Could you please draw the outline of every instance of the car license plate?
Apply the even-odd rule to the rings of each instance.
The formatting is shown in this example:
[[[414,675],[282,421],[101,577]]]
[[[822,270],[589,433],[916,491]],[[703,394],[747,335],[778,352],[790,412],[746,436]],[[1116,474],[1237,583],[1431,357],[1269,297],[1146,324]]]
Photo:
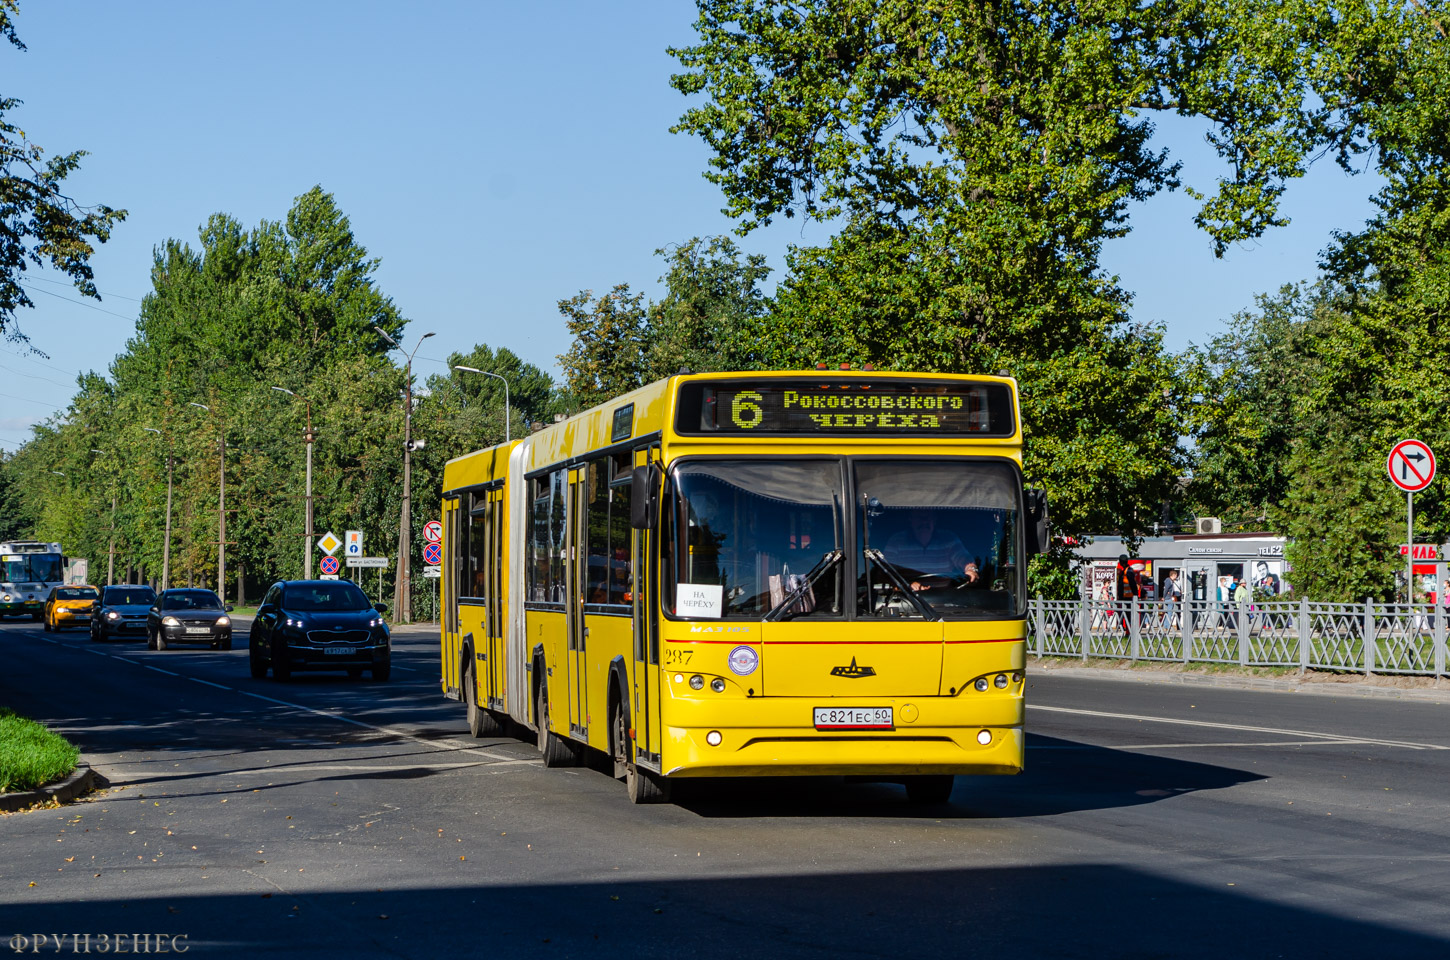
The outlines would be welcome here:
[[[817,729],[893,729],[893,707],[815,707],[814,712],[814,724]]]
[[[208,627],[185,627],[185,634],[209,634],[213,631]]]
[[[324,653],[328,655],[350,655],[356,653],[356,647],[329,647],[324,649]]]

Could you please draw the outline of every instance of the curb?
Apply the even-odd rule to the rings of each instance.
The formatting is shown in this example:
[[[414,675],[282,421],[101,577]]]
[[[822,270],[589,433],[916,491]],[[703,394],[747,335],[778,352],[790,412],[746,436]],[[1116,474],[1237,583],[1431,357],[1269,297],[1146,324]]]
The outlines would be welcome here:
[[[1029,676],[1060,676],[1070,678],[1212,687],[1313,695],[1441,703],[1450,703],[1450,688],[1435,690],[1391,688],[1368,685],[1362,681],[1338,683],[1307,683],[1294,680],[1278,680],[1266,678],[1220,676],[1162,671],[1135,671],[1089,667],[1042,667],[1032,670],[1029,660]]]
[[[108,782],[86,762],[80,761],[73,772],[62,780],[28,791],[0,794],[0,812],[13,812],[53,798],[62,803],[71,801],[92,789],[105,786]]]

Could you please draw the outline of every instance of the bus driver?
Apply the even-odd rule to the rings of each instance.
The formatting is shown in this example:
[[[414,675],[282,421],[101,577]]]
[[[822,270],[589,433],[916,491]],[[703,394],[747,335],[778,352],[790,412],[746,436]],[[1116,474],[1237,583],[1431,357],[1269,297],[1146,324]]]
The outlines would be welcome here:
[[[910,530],[899,532],[889,538],[884,551],[886,558],[908,576],[941,577],[955,579],[960,574],[964,579],[963,587],[977,585],[980,578],[979,565],[971,559],[960,539],[951,532],[938,530],[933,512],[926,509],[914,509],[909,514]],[[930,589],[930,585],[915,579],[910,584],[913,591],[921,592]]]

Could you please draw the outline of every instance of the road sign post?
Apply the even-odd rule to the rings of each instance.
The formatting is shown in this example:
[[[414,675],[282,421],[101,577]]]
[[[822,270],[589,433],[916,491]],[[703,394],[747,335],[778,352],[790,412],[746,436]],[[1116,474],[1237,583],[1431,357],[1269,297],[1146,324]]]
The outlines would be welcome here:
[[[1435,457],[1427,444],[1415,439],[1404,439],[1393,446],[1387,459],[1387,469],[1391,479],[1398,487],[1406,492],[1407,504],[1407,564],[1406,597],[1409,604],[1414,603],[1414,549],[1413,526],[1413,494],[1427,488],[1434,478],[1436,471]]]

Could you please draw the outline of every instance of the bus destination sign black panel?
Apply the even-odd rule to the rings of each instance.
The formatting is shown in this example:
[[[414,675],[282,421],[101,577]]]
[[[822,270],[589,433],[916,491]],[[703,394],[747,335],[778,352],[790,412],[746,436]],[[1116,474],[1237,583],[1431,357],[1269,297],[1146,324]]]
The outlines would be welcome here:
[[[1010,390],[1002,383],[912,380],[891,378],[871,379],[853,377],[812,381],[773,379],[750,381],[692,382],[681,385],[676,432],[689,435],[765,435],[788,436],[835,435],[879,436],[1008,437],[1015,432]]]

